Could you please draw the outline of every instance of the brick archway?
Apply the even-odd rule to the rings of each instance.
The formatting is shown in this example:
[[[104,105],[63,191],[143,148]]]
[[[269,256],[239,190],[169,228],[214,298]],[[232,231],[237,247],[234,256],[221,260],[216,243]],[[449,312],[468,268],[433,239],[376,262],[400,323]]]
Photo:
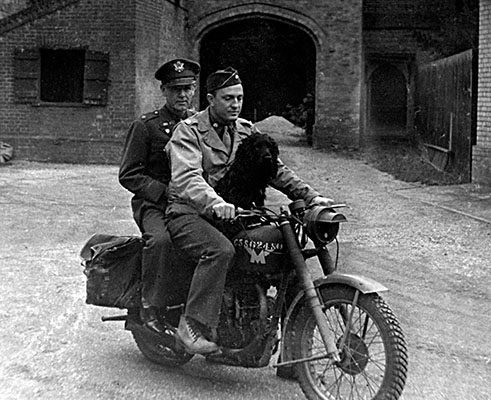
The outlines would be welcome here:
[[[309,17],[284,8],[264,5],[231,7],[202,16],[194,25],[190,20],[190,33],[195,39],[193,52],[202,65],[201,82],[200,87],[204,87],[206,76],[214,70],[231,65],[238,69],[244,84],[245,98],[242,116],[253,121],[258,121],[270,115],[283,115],[289,106],[299,106],[307,93],[316,94],[317,67],[319,50],[325,39],[325,35],[321,28]],[[205,93],[200,93],[200,108],[206,107]]]
[[[287,116],[287,110],[300,105],[308,93],[315,94],[316,71],[315,63],[316,59],[315,47],[308,35],[294,27],[274,20],[254,18],[248,18],[223,25],[208,32],[201,40],[200,61],[202,68],[200,88],[205,86],[207,76],[215,70],[232,66],[238,70],[244,86],[245,98],[242,114],[244,118],[254,121],[259,121],[271,115]],[[206,107],[207,103],[204,91],[200,96],[200,108]]]
[[[245,5],[237,5],[194,16],[189,22],[189,31],[194,44],[192,51],[194,55],[198,55],[201,39],[210,31],[222,25],[246,18],[265,18],[274,20],[295,26],[303,31],[311,37],[317,48],[318,53],[325,42],[327,37],[326,31],[311,17],[307,15],[286,7],[263,4],[247,4]]]
[[[405,136],[408,110],[407,77],[403,70],[389,63],[381,63],[372,70],[368,77],[368,125],[370,134],[381,137],[390,136]]]

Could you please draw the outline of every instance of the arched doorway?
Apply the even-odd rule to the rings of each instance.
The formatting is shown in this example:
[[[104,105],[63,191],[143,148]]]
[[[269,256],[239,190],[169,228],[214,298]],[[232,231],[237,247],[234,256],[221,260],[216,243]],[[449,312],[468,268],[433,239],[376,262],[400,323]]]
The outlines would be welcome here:
[[[245,97],[241,117],[254,121],[261,120],[271,115],[281,115],[287,110],[287,105],[296,106],[300,104],[307,93],[315,94],[315,71],[316,49],[312,38],[304,31],[292,25],[271,19],[255,17],[227,23],[216,28],[204,35],[200,43],[201,87],[205,87],[207,76],[215,70],[232,66],[238,70],[244,87]],[[203,89],[200,94],[200,109],[207,107],[206,94]]]
[[[406,79],[403,73],[397,68],[389,64],[383,64],[376,69],[371,75],[369,83],[369,130],[371,135],[379,137],[396,136],[405,136],[407,120],[407,88]]]

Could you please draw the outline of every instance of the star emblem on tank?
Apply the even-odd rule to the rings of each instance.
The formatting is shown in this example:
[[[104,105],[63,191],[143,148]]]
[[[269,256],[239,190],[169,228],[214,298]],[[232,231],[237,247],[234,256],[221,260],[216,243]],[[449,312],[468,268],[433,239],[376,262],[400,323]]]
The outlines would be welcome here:
[[[179,73],[183,72],[184,68],[184,63],[180,61],[178,61],[173,64],[175,71]]]

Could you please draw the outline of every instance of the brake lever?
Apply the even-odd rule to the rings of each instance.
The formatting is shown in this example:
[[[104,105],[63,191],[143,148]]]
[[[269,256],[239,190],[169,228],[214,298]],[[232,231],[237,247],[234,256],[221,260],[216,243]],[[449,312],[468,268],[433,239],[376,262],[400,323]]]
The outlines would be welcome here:
[[[341,204],[337,204],[329,206],[329,208],[342,208],[347,207],[347,204],[339,203]]]
[[[245,218],[257,216],[258,215],[255,211],[251,210],[246,210],[239,208],[237,208],[236,211],[236,215],[233,219],[233,220],[237,220],[241,218]]]
[[[348,207],[347,204],[342,203],[338,204],[330,205],[328,206],[320,204],[315,203],[311,203],[305,208],[309,209],[315,207],[320,207],[335,208],[339,208]]]

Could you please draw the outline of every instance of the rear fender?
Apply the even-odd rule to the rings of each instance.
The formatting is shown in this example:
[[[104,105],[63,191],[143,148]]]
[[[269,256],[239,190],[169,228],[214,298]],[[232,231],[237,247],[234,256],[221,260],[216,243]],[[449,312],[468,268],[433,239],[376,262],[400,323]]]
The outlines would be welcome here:
[[[313,281],[316,288],[327,285],[339,284],[348,286],[360,291],[363,294],[383,292],[388,290],[387,288],[378,282],[372,279],[358,275],[344,274],[338,273],[334,273]]]

